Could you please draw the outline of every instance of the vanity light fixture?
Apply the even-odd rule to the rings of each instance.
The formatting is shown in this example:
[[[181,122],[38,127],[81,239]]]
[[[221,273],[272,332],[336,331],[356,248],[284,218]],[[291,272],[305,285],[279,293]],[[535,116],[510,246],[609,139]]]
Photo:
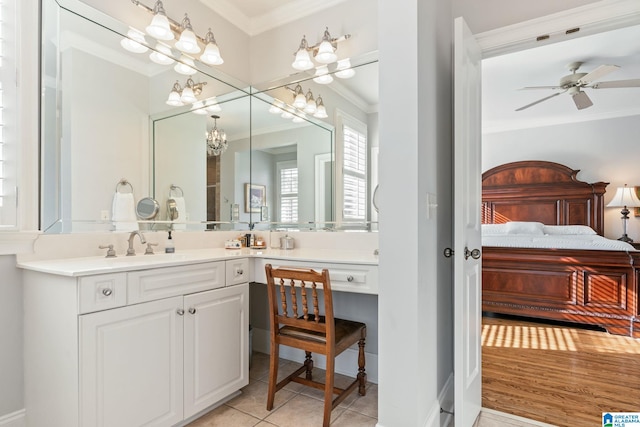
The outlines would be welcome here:
[[[171,29],[170,23],[165,11],[161,0],[157,0],[152,10],[146,6],[145,8],[153,13],[154,16],[150,24],[145,29],[148,34],[159,40],[169,41],[175,39],[174,34]],[[143,7],[140,3],[132,0],[134,4]]]
[[[188,53],[195,54],[199,53],[201,49],[198,44],[196,37],[187,14],[185,12],[185,16],[182,21],[181,25],[182,31],[179,40],[175,44],[176,48],[183,52]]]
[[[212,97],[207,99],[205,102],[207,112],[211,113],[215,113],[223,111],[222,110],[222,109],[218,103],[215,96]]]
[[[313,79],[313,81],[319,84],[328,84],[332,82],[333,82],[333,78],[330,73],[329,75],[328,68],[325,64],[321,66],[316,68],[315,76]]]
[[[298,49],[294,54],[296,58],[292,64],[293,69],[304,71],[313,68],[312,56],[319,64],[329,64],[334,62],[338,59],[336,53],[338,42],[345,40],[352,37],[348,34],[334,39],[329,32],[328,27],[326,27],[321,41],[315,45],[309,46],[305,36],[303,36]]]
[[[139,31],[133,28],[130,28],[127,33],[127,37],[123,38],[120,43],[122,47],[126,50],[130,52],[137,53],[144,53],[148,51],[148,47],[143,44],[146,44],[146,40],[143,34]]]
[[[214,128],[207,132],[206,136],[207,148],[207,153],[208,157],[221,155],[228,147],[227,139],[224,130],[218,130],[217,125],[217,120],[221,116],[215,115],[210,116],[214,119]]]
[[[304,34],[298,50],[295,54],[295,59],[291,66],[295,69],[302,71],[311,69],[314,65],[311,59],[309,52],[309,47],[305,36]]]
[[[319,94],[316,100],[316,110],[314,114],[312,115],[316,118],[327,118],[328,116],[321,96]]]
[[[275,98],[273,102],[270,106],[268,112],[274,114],[280,114],[283,112],[284,104],[283,102]]]
[[[154,50],[149,55],[150,60],[158,64],[163,65],[170,65],[175,62],[173,58],[171,58],[172,53],[171,48],[167,45],[161,42],[157,42]]]
[[[306,106],[307,102],[305,95],[302,88],[300,84],[297,84],[294,90],[294,97],[293,106],[297,108],[298,109],[302,109]]]
[[[200,115],[204,115],[208,114],[207,109],[206,111],[205,105],[203,101],[196,101],[192,106],[190,111],[196,114]]]
[[[204,86],[208,82],[201,82],[197,83],[189,76],[183,88],[177,80],[173,86],[166,102],[168,105],[175,106],[182,106],[186,104],[198,102],[197,98],[202,92]]]
[[[294,123],[302,123],[306,121],[306,115],[302,112],[296,112],[293,117],[292,120]]]
[[[308,89],[308,91],[306,95],[306,104],[303,110],[306,113],[311,114],[315,113],[315,112],[317,108],[313,95],[310,89]]]
[[[194,60],[185,54],[181,55],[179,60],[174,67],[174,70],[180,74],[187,75],[192,75],[197,73],[195,66]]]
[[[225,62],[220,55],[220,51],[215,39],[214,35],[211,30],[210,27],[205,37],[205,49],[203,53],[200,57],[201,61],[207,64],[212,65],[220,65]]]
[[[338,61],[336,69],[335,76],[342,79],[347,79],[353,77],[355,74],[355,70],[351,66],[350,59],[346,58]]]
[[[149,26],[146,27],[146,32],[150,35],[158,40],[169,41],[179,37],[174,46],[183,53],[198,54],[202,49],[199,43],[204,44],[204,52],[200,57],[201,61],[209,65],[219,65],[224,62],[220,54],[219,48],[215,40],[213,33],[210,27],[204,38],[195,33],[191,24],[189,17],[186,13],[180,24],[167,16],[161,0],[156,0],[154,7],[151,8],[145,5],[138,0],[131,0],[132,3],[153,14],[153,18]]]

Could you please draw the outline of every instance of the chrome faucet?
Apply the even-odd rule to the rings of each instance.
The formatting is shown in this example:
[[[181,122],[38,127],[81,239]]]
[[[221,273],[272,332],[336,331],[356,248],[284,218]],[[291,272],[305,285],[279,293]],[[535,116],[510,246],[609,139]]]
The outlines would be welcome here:
[[[132,231],[128,239],[128,247],[126,255],[128,256],[132,256],[136,255],[135,250],[133,246],[133,242],[135,235],[138,235],[142,244],[146,244],[146,239],[145,239],[143,234],[138,230],[133,230],[135,231]]]

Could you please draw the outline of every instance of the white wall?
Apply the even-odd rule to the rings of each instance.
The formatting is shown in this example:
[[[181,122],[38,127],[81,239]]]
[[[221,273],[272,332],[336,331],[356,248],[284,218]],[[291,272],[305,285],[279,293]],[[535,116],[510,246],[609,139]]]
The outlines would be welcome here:
[[[18,411],[23,408],[22,346],[23,342],[22,332],[23,328],[22,303],[22,272],[14,267],[16,262],[15,256],[0,256],[0,270],[2,277],[0,288],[0,341],[2,350],[0,350],[0,416]]]
[[[503,132],[483,135],[483,171],[504,163],[523,160],[543,160],[556,162],[580,171],[576,178],[586,182],[609,182],[604,200],[606,204],[611,200],[617,187],[626,185],[633,186],[640,186],[640,170],[637,165],[640,152],[637,139],[640,134],[640,116],[626,117]],[[620,208],[605,208],[605,236],[614,239],[622,235]],[[628,234],[633,240],[640,241],[640,219],[631,215],[628,225]]]

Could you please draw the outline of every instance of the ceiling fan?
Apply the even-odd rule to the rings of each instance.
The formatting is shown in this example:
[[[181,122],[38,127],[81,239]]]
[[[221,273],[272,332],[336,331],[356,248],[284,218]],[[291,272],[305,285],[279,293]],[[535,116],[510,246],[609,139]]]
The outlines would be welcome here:
[[[588,73],[577,73],[577,71],[583,63],[581,62],[573,62],[567,66],[572,73],[561,78],[559,84],[555,86],[541,86],[525,87],[521,89],[543,89],[560,90],[560,91],[519,108],[514,111],[521,111],[566,92],[570,94],[576,106],[579,110],[590,107],[593,103],[586,93],[582,89],[586,88],[595,89],[640,87],[640,79],[620,80],[615,81],[595,82],[608,74],[620,68],[618,65],[601,65],[594,70]]]

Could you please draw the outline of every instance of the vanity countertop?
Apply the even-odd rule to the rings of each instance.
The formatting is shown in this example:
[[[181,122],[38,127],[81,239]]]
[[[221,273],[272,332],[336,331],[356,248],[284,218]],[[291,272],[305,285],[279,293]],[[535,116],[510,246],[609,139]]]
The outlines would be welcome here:
[[[372,251],[328,249],[294,249],[290,250],[272,249],[234,249],[212,248],[210,249],[200,249],[182,250],[173,254],[157,253],[152,255],[120,256],[113,258],[108,258],[101,256],[55,259],[22,262],[18,262],[17,266],[24,269],[46,273],[67,276],[82,276],[118,272],[122,272],[152,268],[194,264],[212,261],[219,261],[237,258],[257,258],[280,259],[284,260],[349,264],[378,265],[378,256]]]

